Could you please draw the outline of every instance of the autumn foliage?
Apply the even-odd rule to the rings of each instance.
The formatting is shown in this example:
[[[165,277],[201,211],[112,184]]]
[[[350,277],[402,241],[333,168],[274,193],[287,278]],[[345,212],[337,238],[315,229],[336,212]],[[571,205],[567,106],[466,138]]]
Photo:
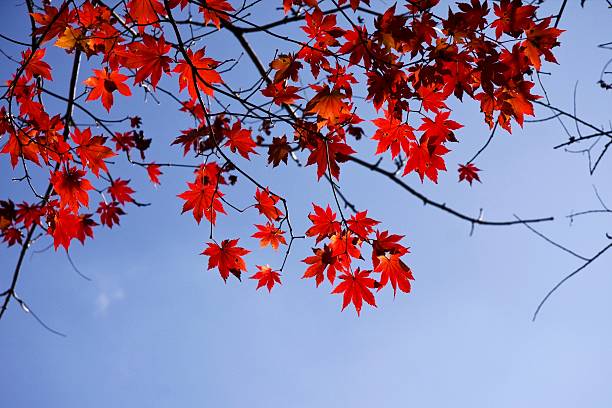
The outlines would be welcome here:
[[[329,283],[331,293],[342,295],[342,309],[352,304],[359,315],[364,303],[376,307],[376,295],[382,290],[409,293],[414,278],[408,258],[408,244],[365,210],[345,215],[336,189],[348,162],[365,155],[387,157],[400,163],[399,176],[437,184],[438,174],[450,167],[445,158],[454,144],[469,136],[450,107],[452,101],[476,100],[486,124],[510,131],[534,113],[533,74],[546,62],[556,63],[553,51],[563,30],[557,29],[549,16],[538,15],[538,7],[515,0],[461,2],[448,8],[437,0],[408,0],[378,11],[368,0],[320,2],[309,0],[278,0],[286,19],[268,26],[252,24],[239,9],[242,3],[222,0],[131,0],[107,4],[103,1],[89,0],[31,4],[32,38],[22,45],[21,58],[11,77],[5,79],[0,113],[1,155],[15,171],[2,177],[21,179],[30,199],[17,203],[9,196],[0,201],[0,233],[6,245],[28,247],[35,228],[50,238],[56,250],[93,239],[96,228],[117,228],[128,209],[140,205],[129,174],[113,175],[113,163],[126,160],[148,175],[153,185],[164,184],[164,174],[178,166],[162,157],[148,157],[152,140],[137,113],[143,92],[167,99],[163,105],[181,111],[194,125],[187,129],[178,129],[169,149],[177,149],[186,158],[183,167],[190,168],[176,209],[210,228],[211,241],[202,243],[208,269],[217,271],[224,280],[247,276],[270,292],[286,275],[297,273],[280,265],[249,265],[251,251],[285,251],[285,262],[293,245],[309,240],[313,253],[305,258],[302,276],[317,286]],[[251,55],[257,85],[242,94],[224,77],[231,64],[208,51],[206,35],[199,38],[189,30],[189,24],[233,36],[246,48],[245,35],[253,31],[282,37],[273,29],[282,24],[296,24],[301,28],[271,60],[262,61]],[[263,156],[271,171],[280,172],[294,163],[314,168],[313,182],[329,183],[330,195],[326,198],[313,197],[308,229],[297,232],[291,224],[291,205],[281,193],[245,171],[242,163]],[[239,217],[243,212],[225,198],[236,185],[248,192],[249,211],[257,215],[251,236],[214,238],[213,229],[219,217]],[[481,181],[480,168],[470,162],[449,165],[458,171],[458,181]],[[132,100],[126,119],[110,127],[119,100]],[[47,58],[50,50],[63,50],[66,65],[56,69]],[[63,101],[66,110],[53,112],[44,104],[45,98]],[[41,183],[28,170],[33,167],[44,169],[43,190],[33,188]],[[66,96],[50,92],[49,83],[65,82]],[[242,112],[227,111],[219,100],[231,100]],[[102,106],[112,117],[96,116],[95,106]],[[364,138],[372,140],[376,149],[361,147]],[[366,135],[362,124],[371,123],[376,131]],[[100,126],[79,125],[76,116]],[[365,101],[354,97],[364,93]]]

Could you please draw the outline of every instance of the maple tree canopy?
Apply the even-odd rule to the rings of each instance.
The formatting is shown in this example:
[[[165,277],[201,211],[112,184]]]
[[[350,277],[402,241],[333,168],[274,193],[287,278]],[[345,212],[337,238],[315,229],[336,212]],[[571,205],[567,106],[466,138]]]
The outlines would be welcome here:
[[[510,131],[535,113],[534,75],[547,63],[556,63],[554,53],[563,30],[557,28],[558,17],[541,15],[537,6],[514,0],[461,2],[448,7],[437,0],[403,0],[389,7],[370,5],[370,0],[278,0],[285,16],[276,21],[252,22],[247,2],[219,0],[72,0],[61,3],[27,0],[32,36],[27,42],[13,41],[22,51],[11,77],[5,78],[0,111],[1,156],[14,170],[3,178],[21,180],[25,199],[0,196],[0,235],[5,243],[21,251],[12,286],[4,292],[0,317],[15,294],[15,286],[25,252],[38,232],[50,239],[56,251],[93,238],[97,228],[116,228],[130,207],[143,206],[128,174],[113,174],[116,163],[129,162],[133,172],[143,171],[155,186],[164,184],[164,172],[184,171],[184,191],[177,196],[177,212],[193,218],[211,236],[201,249],[208,269],[218,271],[222,279],[240,279],[246,272],[256,288],[276,289],[287,272],[285,266],[293,245],[313,245],[312,254],[304,259],[303,277],[317,285],[330,284],[329,293],[342,295],[342,309],[352,304],[359,315],[364,303],[375,307],[378,292],[409,293],[414,276],[410,266],[409,243],[366,210],[358,211],[339,190],[347,162],[378,172],[400,185],[410,178],[423,183],[437,183],[439,173],[452,167],[466,187],[483,178],[474,161],[447,164],[447,153],[468,134],[451,108],[451,102],[474,100],[491,131]],[[288,165],[314,169],[312,182],[329,186],[329,195],[311,198],[310,227],[300,232],[292,225],[293,204],[279,191],[249,170],[257,157],[272,172],[283,172]],[[170,143],[157,141],[137,113],[143,94],[181,112],[193,126],[177,130]],[[228,79],[235,61],[225,59],[208,48],[209,34],[219,32],[233,38],[237,54],[248,60],[257,79],[249,86]],[[252,235],[216,237],[214,226],[223,217],[244,217],[252,222]],[[248,42],[251,32],[269,36],[280,46],[273,58],[262,60]],[[249,264],[250,252],[284,251],[283,264]],[[174,162],[150,153],[149,146],[159,143],[181,154],[185,161]],[[414,192],[421,199],[474,224],[502,224],[469,217]],[[228,193],[240,185],[241,203],[248,202],[246,210],[228,199]],[[397,167],[392,172],[377,165],[387,158]],[[117,101],[129,101],[129,112],[118,112]],[[50,63],[52,53],[65,61],[61,66]],[[290,36],[278,28],[293,25]],[[366,134],[364,123],[376,130]]]

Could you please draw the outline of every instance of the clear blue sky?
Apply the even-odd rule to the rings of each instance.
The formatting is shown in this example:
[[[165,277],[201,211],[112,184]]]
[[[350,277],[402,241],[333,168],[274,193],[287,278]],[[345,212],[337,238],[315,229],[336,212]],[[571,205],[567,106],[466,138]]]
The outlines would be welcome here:
[[[72,259],[93,282],[85,281],[73,272],[64,254],[53,250],[28,256],[17,291],[49,325],[67,334],[66,339],[49,334],[13,302],[0,327],[0,405],[12,408],[31,407],[392,407],[612,407],[612,296],[612,256],[607,255],[560,290],[545,307],[536,324],[529,320],[539,300],[556,281],[579,265],[579,261],[549,245],[523,227],[479,228],[469,237],[470,225],[427,206],[376,176],[347,163],[340,184],[360,208],[366,208],[388,228],[405,235],[413,253],[407,258],[416,276],[412,294],[393,297],[390,292],[378,297],[379,309],[365,308],[360,319],[352,309],[340,314],[340,297],[301,278],[310,243],[299,242],[284,271],[283,284],[270,293],[255,291],[253,282],[222,281],[216,271],[206,271],[204,257],[198,255],[208,238],[208,227],[181,213],[177,197],[191,176],[188,172],[165,170],[161,187],[153,189],[140,169],[128,169],[141,201],[154,202],[147,208],[129,207],[119,229],[96,231],[96,240],[72,246]],[[539,229],[589,257],[607,242],[604,233],[612,231],[609,217],[578,218],[570,227],[566,214],[598,206],[591,185],[598,185],[603,196],[612,206],[612,191],[609,187],[610,162],[605,160],[594,177],[589,176],[585,157],[552,150],[552,146],[567,139],[557,121],[529,125],[511,135],[501,133],[476,164],[482,169],[483,184],[457,184],[456,163],[466,161],[489,136],[474,103],[457,107],[455,116],[467,126],[457,134],[462,141],[448,157],[450,170],[437,185],[421,184],[415,174],[406,180],[434,198],[476,216],[481,206],[490,219],[554,215],[558,220]],[[595,46],[609,40],[610,14],[602,2],[589,2],[583,11],[571,0],[561,23],[563,46],[555,52],[561,65],[544,67],[554,75],[543,77],[552,102],[571,111],[573,86],[578,79],[578,112],[595,124],[608,124],[611,97],[594,84],[610,53]],[[303,229],[310,202],[330,203],[329,189],[315,182],[315,169],[290,169],[287,173],[263,167],[253,171],[289,197],[298,229]],[[118,117],[130,106],[143,106],[144,130],[155,139],[150,158],[167,150],[168,143],[191,124],[169,104],[123,102],[114,111]],[[28,25],[23,7],[9,0],[1,4],[3,34],[19,36]],[[250,236],[255,213],[241,218],[220,220],[217,237]],[[4,288],[16,261],[16,249],[0,249],[0,289]],[[8,160],[0,160],[0,197],[20,195],[24,186],[7,184]],[[238,46],[229,39],[209,43],[209,53],[219,59],[236,54]],[[258,250],[247,258],[249,265],[279,263],[280,255]],[[279,44],[261,43],[251,39],[266,61]],[[254,75],[245,57],[236,80]],[[5,61],[0,69],[3,79],[14,69]],[[49,58],[68,60],[56,49]],[[33,249],[43,249],[49,242],[38,242]],[[366,143],[362,156],[374,152]],[[85,65],[80,79],[90,72]],[[15,51],[3,41],[1,48]]]

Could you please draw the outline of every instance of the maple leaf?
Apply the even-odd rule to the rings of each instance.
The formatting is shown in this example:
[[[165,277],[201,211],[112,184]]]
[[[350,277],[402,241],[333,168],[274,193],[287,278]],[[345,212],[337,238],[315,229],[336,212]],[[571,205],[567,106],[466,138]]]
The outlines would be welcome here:
[[[328,140],[316,139],[316,145],[312,149],[307,161],[306,166],[317,163],[317,176],[319,180],[327,170],[329,165],[331,175],[337,179],[339,179],[340,169],[338,162],[343,162],[347,160],[347,157],[355,152],[350,146],[343,142],[334,140]]]
[[[38,204],[29,204],[24,202],[20,204],[19,203],[16,215],[17,216],[16,221],[23,224],[26,228],[30,228],[33,224],[40,224],[40,220],[44,213],[42,207]],[[1,225],[2,216],[0,212],[0,227]]]
[[[72,136],[74,142],[78,145],[76,150],[81,160],[83,167],[88,166],[97,178],[101,169],[106,172],[107,168],[104,160],[117,155],[110,148],[104,145],[106,138],[102,136],[93,136],[90,127],[81,132],[78,128],[75,127]]]
[[[256,290],[264,286],[266,286],[269,292],[276,283],[281,284],[280,273],[272,270],[272,268],[268,265],[263,266],[255,265],[259,269],[258,272],[251,276],[250,279],[257,279],[258,281]]]
[[[318,92],[306,105],[306,111],[317,114],[319,119],[318,124],[319,129],[325,125],[325,124],[334,125],[338,123],[343,119],[350,115],[350,106],[343,100],[348,97],[339,90],[330,90],[328,85],[324,85]]]
[[[150,164],[146,166],[148,176],[149,176],[151,182],[155,185],[159,185],[160,183],[159,176],[163,174],[160,170],[160,166],[154,163]]]
[[[93,100],[101,98],[103,105],[109,113],[114,101],[112,92],[117,91],[125,96],[130,96],[131,94],[130,88],[124,83],[128,77],[124,75],[120,74],[116,71],[110,71],[107,69],[102,70],[94,69],[94,75],[83,82],[92,89],[86,100]]]
[[[389,70],[386,70],[382,75],[373,71],[367,72],[368,95],[367,99],[372,101],[374,106],[377,111],[381,108],[385,101],[395,99],[391,96],[395,94],[399,91],[398,90],[404,87],[406,82],[407,76],[403,70],[397,69],[393,69]]]
[[[123,180],[119,178],[112,181],[111,186],[108,187],[108,191],[113,199],[123,205],[128,202],[133,202],[134,200],[131,196],[135,191],[127,185],[131,180]]]
[[[387,231],[376,231],[376,237],[372,245],[372,264],[376,267],[379,263],[379,256],[394,255],[402,256],[410,251],[399,242],[404,237],[396,234],[391,234]]]
[[[10,155],[10,161],[13,168],[15,168],[21,158],[28,160],[40,165],[38,144],[29,138],[28,135],[23,132],[10,132],[8,142],[3,147],[0,153]]]
[[[29,80],[33,77],[38,76],[52,81],[51,68],[47,62],[41,60],[46,54],[46,49],[42,48],[38,48],[32,55],[32,51],[29,49],[21,53],[22,59],[21,63],[22,67],[27,60],[29,62],[25,66],[24,71],[26,80]]]
[[[471,186],[473,181],[474,180],[478,180],[476,181],[481,182],[478,173],[481,170],[472,163],[469,163],[465,165],[460,165],[458,170],[459,174],[459,182],[464,180],[468,181]]]
[[[56,171],[51,173],[50,181],[54,189],[60,197],[62,205],[69,208],[76,213],[81,205],[87,207],[89,203],[88,191],[94,189],[89,181],[82,177],[87,173],[74,167],[67,167],[69,168]]]
[[[242,257],[250,252],[250,251],[237,246],[239,239],[235,239],[231,240],[227,239],[222,241],[220,247],[217,243],[213,242],[207,244],[208,246],[201,254],[209,256],[208,265],[208,271],[216,267],[219,271],[225,282],[231,273],[241,281],[241,272],[246,270],[246,264]]]
[[[59,9],[48,4],[44,4],[44,13],[29,13],[39,27],[34,30],[34,34],[42,36],[41,41],[46,42],[63,32],[68,24],[73,20],[75,14],[75,10],[69,10],[67,3],[63,3]]]
[[[495,27],[496,38],[500,38],[503,33],[505,33],[513,37],[517,38],[531,25],[533,16],[537,8],[536,6],[530,5],[523,6],[521,0],[501,0],[499,4],[495,3],[494,6],[494,12],[499,18],[491,23],[491,27]]]
[[[349,60],[349,65],[358,65],[363,59],[366,70],[369,71],[371,64],[371,53],[369,49],[371,46],[371,42],[368,38],[367,28],[365,27],[354,26],[353,30],[346,31],[344,34],[346,41],[339,49],[337,53],[344,54],[350,53]]]
[[[302,262],[310,265],[306,270],[302,278],[313,278],[314,276],[317,288],[322,283],[325,277],[324,272],[327,268],[327,279],[333,284],[337,271],[347,269],[340,261],[338,256],[334,255],[332,250],[328,245],[324,245],[324,249],[316,248],[312,248],[314,255],[313,255],[302,260]]]
[[[288,156],[292,149],[291,148],[287,141],[287,137],[285,135],[280,138],[278,137],[273,137],[272,143],[268,149],[268,164],[272,163],[273,167],[277,167],[282,160],[287,165]]]
[[[129,117],[130,121],[130,127],[135,128],[140,128],[140,127],[142,123],[142,118],[138,116],[132,116],[134,117]]]
[[[84,30],[72,28],[73,27],[66,27],[62,34],[58,38],[54,44],[57,47],[64,49],[69,52],[72,52],[77,46],[83,50],[87,53],[91,53],[93,46],[92,40],[88,39]]]
[[[221,23],[221,19],[225,21],[229,20],[229,13],[230,13],[236,10],[225,0],[207,0],[200,6],[200,10],[203,14],[204,18],[204,24],[208,24],[210,22],[220,29]]]
[[[332,253],[338,257],[341,263],[343,263],[346,269],[349,267],[351,262],[350,258],[362,259],[360,248],[361,242],[359,238],[353,235],[353,233],[349,231],[345,231],[331,236],[330,239],[329,245],[332,250]]]
[[[284,213],[276,207],[276,205],[280,199],[277,195],[271,194],[267,188],[264,190],[260,190],[258,187],[255,194],[256,203],[255,206],[259,211],[260,214],[262,214],[271,221],[275,221],[283,217]]]
[[[330,237],[335,234],[340,233],[341,229],[341,224],[336,219],[336,214],[331,209],[328,204],[325,210],[321,207],[313,203],[314,214],[309,214],[308,217],[313,224],[305,233],[308,236],[316,236],[316,242],[317,244],[324,239]]]
[[[302,63],[296,60],[294,55],[285,54],[281,54],[270,63],[270,67],[276,71],[274,77],[273,82],[276,83],[282,82],[286,79],[290,78],[294,81],[298,81],[299,70],[303,67]]]
[[[422,102],[422,106],[425,111],[432,111],[436,113],[443,108],[447,108],[447,106],[444,102],[448,95],[447,95],[440,90],[434,87],[426,86],[420,86],[417,92]]]
[[[136,145],[135,143],[134,132],[130,131],[125,133],[115,132],[112,138],[112,141],[115,142],[115,151],[122,151],[129,152]]]
[[[287,245],[286,241],[283,235],[285,232],[271,223],[267,221],[266,225],[261,225],[255,224],[255,227],[259,230],[251,236],[260,240],[260,246],[265,247],[269,245],[275,250],[277,250],[280,244]]]
[[[186,183],[190,189],[178,195],[178,197],[186,201],[183,206],[182,213],[193,210],[193,215],[198,224],[199,224],[203,216],[214,225],[216,221],[217,212],[226,214],[221,200],[222,194],[214,183],[204,183],[203,178],[198,177],[194,183]]]
[[[81,220],[79,216],[66,209],[60,209],[59,211],[55,211],[51,217],[48,217],[49,225],[48,232],[53,236],[55,251],[61,244],[67,251],[69,247],[71,240],[77,237],[79,233]]]
[[[371,272],[366,270],[361,271],[358,267],[354,273],[346,272],[338,277],[343,281],[333,289],[332,294],[339,294],[343,293],[343,300],[342,311],[351,303],[353,304],[359,317],[363,301],[364,301],[374,307],[376,307],[375,297],[371,290],[371,289],[375,287],[375,280],[369,277]]]
[[[251,136],[252,130],[242,128],[240,121],[236,121],[231,128],[226,130],[225,133],[228,139],[225,144],[225,146],[229,146],[231,151],[235,153],[236,151],[243,157],[248,160],[250,153],[258,154],[254,148],[257,145]]]
[[[430,139],[426,139],[419,143],[412,143],[409,154],[408,160],[404,169],[403,176],[415,170],[419,175],[422,182],[426,176],[435,183],[437,183],[438,177],[438,171],[447,169],[442,155],[446,154],[449,150],[441,144],[436,143]]]
[[[388,256],[382,255],[378,257],[378,263],[373,271],[381,273],[381,275],[378,290],[385,286],[390,282],[395,296],[398,287],[402,292],[409,293],[411,289],[410,280],[414,280],[411,270],[400,258],[400,254],[392,254]]]
[[[82,214],[78,216],[78,221],[76,224],[75,236],[83,245],[86,238],[87,237],[93,238],[93,227],[99,224],[91,219],[92,214]]]
[[[14,227],[9,227],[0,230],[0,234],[3,238],[3,242],[7,243],[8,247],[10,247],[17,243],[22,244],[22,234],[20,230]]]
[[[457,122],[449,119],[450,111],[438,112],[434,120],[427,117],[422,117],[422,123],[418,130],[423,131],[426,138],[433,140],[438,140],[439,142],[450,141],[457,141],[453,131],[462,128],[463,126]]]
[[[350,231],[357,235],[360,239],[365,240],[373,231],[376,225],[380,224],[380,222],[368,217],[367,216],[367,210],[365,211],[357,212],[347,221],[348,227]]]
[[[197,99],[198,95],[197,89],[212,97],[213,93],[212,85],[219,83],[223,83],[221,76],[214,70],[218,65],[217,61],[211,58],[205,56],[205,47],[193,53],[192,49],[187,50],[187,56],[191,64],[185,60],[180,60],[173,71],[179,73],[179,85],[181,92],[186,86],[192,99]],[[193,72],[192,66],[197,71]]]
[[[317,7],[310,13],[306,12],[305,17],[306,25],[301,27],[303,31],[307,34],[309,38],[315,41],[319,48],[326,49],[330,46],[338,45],[336,38],[344,35],[344,30],[336,26],[336,14],[325,14]]]
[[[118,203],[114,202],[108,203],[100,202],[98,208],[96,212],[100,215],[100,220],[102,224],[107,226],[111,228],[115,225],[119,225],[119,216],[126,215],[122,208],[120,208]]]
[[[416,140],[412,127],[398,118],[391,111],[385,111],[385,118],[378,118],[372,121],[376,125],[377,129],[372,139],[378,141],[376,154],[380,154],[390,149],[393,159],[400,153],[400,147],[407,155],[409,151],[410,140]]]
[[[264,89],[260,92],[265,96],[270,97],[276,105],[291,104],[298,99],[303,99],[295,93],[299,91],[299,88],[294,86],[288,86],[278,82],[276,83],[271,83]]]
[[[141,83],[150,77],[151,86],[155,89],[161,77],[162,72],[169,73],[172,59],[166,55],[171,48],[171,45],[166,43],[163,34],[159,39],[144,33],[142,37],[143,42],[135,42],[128,45],[129,51],[121,53],[125,60],[123,65],[129,68],[136,69],[136,74],[134,78],[134,83]]]
[[[130,0],[127,5],[127,9],[129,14],[129,17],[137,23],[139,32],[142,34],[147,26],[153,25],[155,27],[159,27],[158,21],[159,19],[158,15],[165,15],[166,13],[164,6],[159,0]]]
[[[540,55],[544,55],[545,60],[550,62],[557,63],[555,58],[551,51],[551,49],[559,44],[557,37],[565,31],[558,29],[555,27],[549,27],[551,20],[549,16],[537,24],[533,24],[526,32],[526,39],[521,44],[525,49],[525,53],[534,67],[539,71],[541,67]]]

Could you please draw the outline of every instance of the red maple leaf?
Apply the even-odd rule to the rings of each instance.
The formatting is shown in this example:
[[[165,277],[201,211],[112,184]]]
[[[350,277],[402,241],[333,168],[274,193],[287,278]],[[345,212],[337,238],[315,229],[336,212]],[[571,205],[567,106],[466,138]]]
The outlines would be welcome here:
[[[467,180],[471,186],[473,181],[474,180],[478,180],[476,181],[481,182],[478,173],[481,170],[472,163],[469,163],[465,165],[460,165],[458,170],[459,174],[459,181]]]
[[[76,151],[81,160],[83,167],[88,166],[97,178],[99,174],[100,169],[106,172],[107,170],[106,164],[104,160],[117,155],[110,148],[104,145],[106,138],[102,136],[93,136],[90,127],[82,131],[75,127],[72,136],[73,140],[77,145]]]
[[[108,203],[100,202],[98,208],[96,212],[100,215],[100,220],[102,224],[112,228],[114,224],[119,225],[119,216],[126,215],[122,208],[120,208],[118,203],[114,202]]]
[[[130,196],[135,192],[132,188],[128,186],[129,180],[123,180],[118,178],[112,181],[111,186],[108,187],[108,191],[113,199],[123,205],[128,202],[132,202],[135,200]]]
[[[329,167],[331,175],[337,179],[339,179],[340,169],[338,162],[345,162],[348,156],[356,152],[351,147],[344,142],[332,139],[328,140],[316,139],[316,146],[312,147],[311,152],[308,158],[306,165],[317,164],[317,177],[320,179],[325,173]]]
[[[86,238],[87,237],[93,238],[93,227],[99,224],[91,219],[92,214],[79,214],[79,219],[76,225],[76,237],[83,245]]]
[[[280,273],[272,270],[272,269],[269,265],[261,266],[257,265],[256,267],[260,270],[249,278],[258,280],[257,289],[266,286],[269,292],[276,283],[281,284]]]
[[[369,49],[371,46],[371,42],[368,38],[367,28],[356,26],[353,29],[345,32],[344,37],[347,41],[339,48],[338,53],[343,54],[350,53],[349,60],[350,65],[358,65],[363,59],[365,68],[369,71],[371,64],[371,53]]]
[[[18,223],[22,223],[26,228],[30,228],[33,224],[40,224],[40,219],[45,214],[40,204],[30,204],[23,202],[24,203],[18,204],[17,215],[16,219]],[[2,217],[0,214],[0,220]]]
[[[541,63],[540,56],[543,55],[546,61],[557,63],[557,62],[550,49],[560,44],[558,43],[558,36],[565,31],[558,29],[555,27],[549,27],[551,21],[551,17],[547,17],[538,24],[533,24],[526,32],[526,39],[521,44],[525,49],[525,53],[534,67],[539,71],[541,67]]]
[[[163,174],[160,170],[160,166],[154,163],[150,164],[146,166],[148,176],[149,176],[151,182],[155,185],[159,185],[160,183],[159,176]]]
[[[308,217],[313,224],[305,233],[308,236],[316,236],[316,243],[335,234],[340,233],[341,229],[341,224],[336,219],[336,214],[331,209],[328,204],[325,210],[321,207],[313,203],[314,213],[309,214]]]
[[[345,270],[346,268],[340,260],[338,256],[333,254],[332,248],[325,244],[323,249],[317,248],[312,248],[314,255],[313,255],[302,260],[302,262],[310,265],[306,270],[302,278],[313,278],[314,276],[317,288],[323,281],[325,276],[324,273],[327,268],[327,279],[333,284],[337,270]]]
[[[426,176],[435,183],[437,183],[438,177],[438,171],[442,170],[446,170],[445,162],[442,156],[448,152],[449,150],[441,144],[436,143],[430,139],[425,138],[421,143],[412,143],[410,149],[408,160],[404,169],[403,176],[413,171],[417,172],[422,182]]]
[[[203,5],[200,6],[200,10],[203,14],[204,19],[204,23],[207,24],[210,22],[220,30],[221,20],[228,21],[230,16],[229,13],[233,12],[235,8],[225,0],[206,0]]]
[[[159,27],[158,21],[159,19],[158,15],[165,15],[166,13],[164,6],[159,0],[130,0],[127,6],[128,16],[138,24],[138,31],[142,34],[147,26],[152,25],[156,27]]]
[[[361,240],[365,240],[374,230],[374,227],[380,223],[380,222],[368,217],[367,216],[367,210],[365,211],[358,212],[352,216],[347,222],[350,231],[357,235]]]
[[[83,82],[92,89],[86,100],[93,100],[101,98],[103,106],[105,107],[107,111],[110,111],[114,101],[113,96],[113,92],[116,91],[126,96],[131,96],[131,89],[124,83],[128,78],[127,76],[120,74],[116,71],[110,71],[107,69],[102,70],[94,69],[94,75]]]
[[[271,98],[276,105],[291,104],[298,99],[303,99],[295,93],[299,91],[299,88],[294,86],[289,86],[279,82],[276,83],[271,83],[264,89],[260,92],[265,96]]]
[[[379,256],[394,255],[401,256],[409,252],[407,248],[399,243],[403,236],[395,234],[391,234],[387,231],[376,231],[376,238],[373,242],[372,247],[372,262],[375,268],[379,263]]]
[[[447,108],[447,106],[444,101],[445,101],[448,95],[441,90],[431,86],[420,86],[417,92],[420,98],[421,98],[422,106],[425,111],[432,111],[436,113],[443,108]]]
[[[34,20],[39,26],[34,30],[34,34],[44,36],[43,42],[49,41],[64,31],[67,26],[73,19],[75,15],[75,10],[70,10],[67,3],[63,3],[59,9],[48,4],[44,6],[44,13],[32,13],[30,14]]]
[[[41,60],[45,55],[46,49],[40,48],[35,51],[33,55],[31,50],[29,49],[23,52],[22,53],[22,59],[21,64],[23,65],[29,58],[29,61],[25,67],[24,71],[26,80],[29,80],[33,77],[38,76],[52,81],[51,68],[47,62]]]
[[[267,188],[264,190],[260,190],[258,187],[255,194],[256,203],[255,206],[259,211],[260,214],[262,214],[271,221],[275,221],[283,217],[284,213],[276,207],[276,205],[280,199],[277,195],[271,194]]]
[[[177,196],[187,201],[183,204],[182,213],[191,210],[193,211],[193,215],[198,224],[199,224],[203,216],[213,224],[215,224],[217,212],[226,214],[221,201],[222,194],[214,183],[204,183],[203,178],[198,177],[194,183],[187,183],[190,189]]]
[[[499,38],[504,33],[517,38],[532,24],[532,19],[537,7],[532,5],[527,5],[523,6],[521,0],[501,0],[499,4],[495,3],[494,6],[494,12],[498,19],[492,22],[491,27],[495,27],[496,38]]]
[[[0,230],[0,234],[3,238],[3,242],[7,243],[8,247],[10,247],[17,243],[22,244],[22,234],[20,230],[14,227],[8,227]]]
[[[62,169],[51,173],[50,181],[54,189],[58,194],[63,207],[69,207],[74,213],[78,212],[79,207],[83,206],[87,207],[89,203],[88,191],[94,189],[89,181],[83,177],[87,173],[74,167],[69,167],[66,169]]]
[[[375,297],[371,290],[376,285],[375,280],[369,277],[371,272],[366,270],[361,271],[358,267],[354,274],[346,272],[338,277],[343,281],[333,289],[332,294],[338,294],[343,293],[343,300],[342,311],[352,302],[359,317],[363,302],[364,301],[374,307],[376,307]]]
[[[412,127],[398,118],[391,112],[385,110],[385,118],[379,118],[372,121],[378,127],[372,139],[378,141],[376,154],[380,154],[390,149],[393,159],[399,154],[401,148],[408,155],[411,140],[416,140]]]
[[[4,145],[0,153],[10,155],[10,161],[13,168],[15,168],[21,158],[28,160],[40,165],[38,144],[29,138],[28,135],[21,131],[19,132],[10,131],[8,142]]]
[[[61,244],[67,251],[69,247],[71,240],[77,237],[79,233],[80,227],[79,225],[81,221],[80,217],[66,209],[60,209],[59,211],[54,211],[48,219],[49,224],[48,231],[52,236],[54,241],[54,248],[57,249]]]
[[[445,141],[457,141],[453,131],[462,128],[463,126],[457,122],[449,119],[450,111],[446,111],[444,112],[437,112],[436,116],[433,120],[427,117],[422,117],[422,123],[418,130],[423,131],[426,138],[433,140],[438,140],[438,144]]]
[[[140,83],[149,78],[152,86],[155,89],[161,77],[162,72],[169,73],[172,59],[166,55],[171,48],[171,45],[166,43],[163,34],[159,39],[144,33],[142,37],[143,42],[135,42],[128,45],[128,51],[120,53],[125,58],[123,65],[129,68],[136,69],[136,74],[134,78],[134,83]]]
[[[255,227],[259,230],[251,236],[260,240],[260,246],[265,247],[269,245],[275,250],[277,250],[280,244],[287,245],[286,241],[283,235],[285,232],[273,224],[269,222],[265,225],[261,225],[255,224]]]
[[[212,85],[219,83],[224,83],[221,77],[215,69],[219,63],[215,60],[205,56],[205,47],[194,53],[189,49],[187,52],[187,56],[191,64],[185,60],[180,60],[173,71],[179,73],[179,85],[181,92],[186,86],[192,99],[198,99],[198,89],[208,95],[213,95]],[[192,65],[196,71],[197,72],[193,72]]]
[[[216,267],[219,271],[225,282],[231,273],[240,280],[242,271],[246,271],[246,264],[242,257],[250,252],[250,251],[237,246],[239,239],[227,240],[228,239],[222,241],[220,246],[216,243],[212,242],[207,244],[208,246],[201,254],[209,256],[208,265],[208,271]]]
[[[344,35],[344,30],[341,28],[336,26],[336,14],[325,14],[317,7],[310,13],[306,12],[305,17],[305,21],[306,25],[301,27],[308,37],[313,40],[317,44],[319,48],[326,49],[330,46],[334,46],[339,45],[336,38]]]
[[[392,254],[388,256],[382,255],[378,257],[378,263],[373,271],[381,273],[378,291],[379,290],[390,282],[392,286],[395,296],[397,288],[406,293],[410,293],[411,287],[410,280],[414,280],[411,270],[400,258],[400,254]]]
[[[229,146],[231,151],[235,153],[236,151],[246,159],[250,159],[248,154],[252,153],[257,154],[254,148],[257,145],[251,136],[252,131],[248,129],[242,128],[241,121],[237,121],[228,129],[224,132],[228,139],[225,144],[225,146]]]

